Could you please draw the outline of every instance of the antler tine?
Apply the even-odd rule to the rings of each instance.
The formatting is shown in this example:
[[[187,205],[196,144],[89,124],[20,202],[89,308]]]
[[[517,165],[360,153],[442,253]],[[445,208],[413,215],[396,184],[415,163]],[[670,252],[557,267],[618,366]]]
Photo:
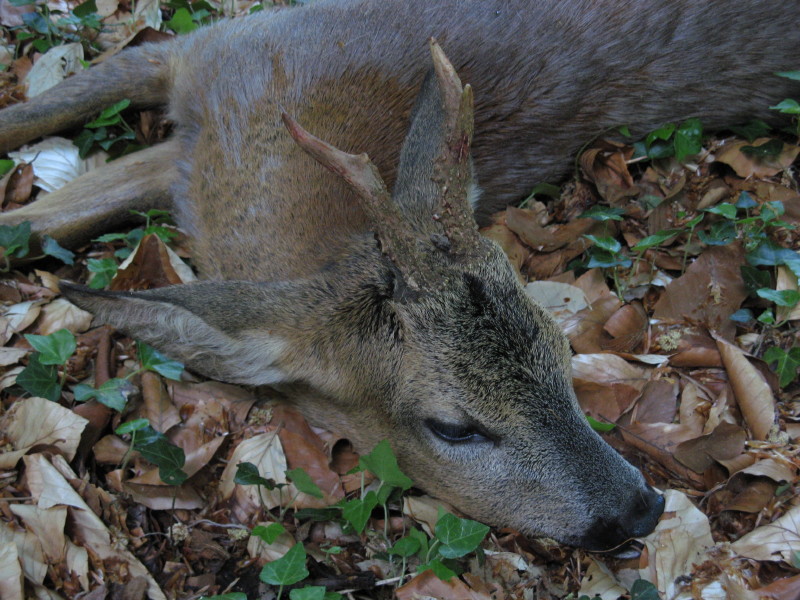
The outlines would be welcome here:
[[[441,187],[439,207],[439,219],[451,244],[457,251],[468,252],[476,247],[479,236],[472,209],[469,203],[469,185],[472,177],[469,155],[474,129],[474,103],[471,85],[462,86],[460,79],[436,40],[431,38],[430,47],[435,71],[443,103],[445,135],[443,149],[436,162],[434,179]]]
[[[282,119],[291,136],[301,148],[323,166],[343,179],[357,195],[370,223],[374,226],[382,251],[386,255],[402,270],[403,265],[407,266],[406,284],[414,288],[413,272],[417,270],[418,254],[415,238],[411,234],[407,223],[399,209],[393,201],[377,168],[366,153],[355,155],[344,152],[311,134],[307,131],[285,112],[282,112]]]

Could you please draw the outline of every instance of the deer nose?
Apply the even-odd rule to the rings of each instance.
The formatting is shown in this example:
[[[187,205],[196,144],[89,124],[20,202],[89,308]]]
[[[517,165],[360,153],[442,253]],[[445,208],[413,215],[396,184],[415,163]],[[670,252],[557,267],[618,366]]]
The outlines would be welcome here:
[[[614,518],[598,517],[584,538],[585,542],[582,546],[590,550],[605,550],[613,548],[632,538],[646,536],[654,529],[664,509],[665,502],[664,497],[653,489],[648,487],[644,492],[638,491],[626,510],[622,510]]]

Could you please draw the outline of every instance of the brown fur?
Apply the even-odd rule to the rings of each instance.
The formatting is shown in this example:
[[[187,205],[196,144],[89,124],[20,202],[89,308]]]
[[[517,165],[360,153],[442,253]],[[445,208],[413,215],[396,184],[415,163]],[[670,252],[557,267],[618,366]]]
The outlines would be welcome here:
[[[43,98],[0,112],[0,147],[8,148],[58,127],[79,123],[89,113],[79,108],[97,87],[110,86],[92,110],[133,92],[141,104],[168,100],[177,131],[168,151],[178,165],[163,164],[161,177],[170,181],[179,223],[191,234],[201,275],[212,281],[136,294],[93,293],[67,285],[66,294],[104,320],[156,345],[204,374],[230,381],[282,387],[315,421],[348,434],[362,451],[384,437],[389,439],[416,483],[485,521],[597,549],[650,531],[662,504],[637,473],[592,432],[582,417],[569,383],[569,346],[551,319],[525,296],[499,248],[484,240],[477,260],[448,257],[428,243],[435,206],[428,146],[441,128],[435,89],[426,83],[400,162],[399,154],[416,93],[429,67],[424,40],[437,36],[463,80],[474,85],[476,97],[475,171],[483,191],[478,217],[523,196],[533,184],[561,176],[584,140],[623,123],[639,134],[663,122],[701,115],[708,127],[769,114],[766,107],[797,91],[797,86],[770,73],[798,66],[800,4],[774,1],[614,0],[439,1],[331,0],[300,9],[227,22],[170,43],[135,49],[64,83]],[[404,274],[377,248],[369,223],[351,191],[296,147],[279,120],[284,109],[313,133],[349,152],[368,152],[394,191],[394,198],[420,241],[426,263],[441,283],[418,295],[404,293]],[[58,192],[59,204],[75,196],[77,182]],[[128,176],[142,183],[150,173],[132,167]],[[462,434],[460,443],[443,439],[442,428]],[[48,217],[33,224],[38,232],[48,232]],[[109,186],[127,177],[118,171]]]

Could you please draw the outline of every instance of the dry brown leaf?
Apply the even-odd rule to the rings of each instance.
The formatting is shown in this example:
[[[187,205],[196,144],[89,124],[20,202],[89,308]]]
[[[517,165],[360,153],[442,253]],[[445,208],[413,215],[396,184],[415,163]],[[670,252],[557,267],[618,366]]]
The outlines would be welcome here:
[[[582,310],[562,323],[562,329],[569,339],[574,351],[580,354],[592,354],[602,352],[610,339],[604,328],[607,321],[623,304],[615,295],[609,294],[592,301],[591,306]]]
[[[727,338],[732,338],[735,332],[735,323],[729,319],[748,295],[740,271],[740,266],[744,264],[744,250],[740,244],[730,244],[725,246],[714,246],[705,250],[686,270],[684,274],[668,284],[655,306],[653,315],[655,319],[681,322],[687,320],[703,324],[711,329],[719,331]]]
[[[200,383],[190,383],[169,381],[168,385],[173,403],[183,412],[191,411],[192,416],[196,415],[205,422],[211,420],[216,423],[228,424],[221,432],[226,433],[235,433],[241,430],[246,424],[247,416],[256,400],[256,396],[251,392],[238,386],[212,381]]]
[[[0,548],[13,547],[19,564],[25,579],[30,584],[41,585],[47,574],[47,563],[39,539],[31,532],[19,529],[0,520]],[[15,570],[12,565],[10,569],[12,573],[12,578]]]
[[[157,288],[184,283],[179,275],[173,267],[166,246],[156,234],[149,234],[143,238],[127,261],[121,265],[109,288],[114,291],[140,290]]]
[[[756,590],[759,598],[768,598],[771,600],[797,600],[800,596],[800,575],[796,575],[792,577],[788,577],[777,580],[766,586]]]
[[[52,563],[58,564],[64,561],[66,557],[66,539],[64,529],[66,523],[67,513],[67,507],[52,507],[45,509],[41,509],[34,505],[18,504],[13,504],[9,507],[13,514],[22,520],[26,528],[38,538],[45,556]]]
[[[591,557],[589,559],[589,565],[583,575],[578,592],[581,596],[584,595],[594,598],[598,596],[603,600],[618,600],[621,596],[625,595],[628,590],[617,582],[613,575],[604,564]]]
[[[765,440],[774,424],[775,420],[775,404],[772,391],[758,371],[748,360],[742,351],[729,342],[719,337],[715,336],[716,341],[738,405],[754,438],[760,440]]]
[[[249,556],[254,559],[258,559],[265,562],[271,562],[282,557],[297,543],[292,535],[288,532],[284,531],[275,539],[273,543],[268,544],[258,536],[251,535],[248,540],[247,549]],[[256,525],[268,526],[272,523],[266,522],[261,522]]]
[[[685,386],[681,395],[679,411],[679,422],[691,430],[698,436],[702,434],[703,430],[703,425],[706,420],[699,408],[707,403],[701,396],[697,387],[693,382],[688,382]]]
[[[746,433],[741,427],[727,423],[721,423],[712,433],[679,443],[673,451],[673,456],[682,464],[688,467],[697,473],[702,473],[717,461],[731,460],[743,453],[746,437]]]
[[[624,384],[616,384],[598,383],[581,380],[573,380],[574,387],[581,409],[594,418],[601,421],[616,422],[622,414],[626,412],[640,394],[640,390],[632,386]]]
[[[658,422],[667,423],[672,423],[677,413],[677,397],[679,389],[677,383],[663,379],[648,381],[642,389],[641,396],[635,403],[631,417],[633,422],[654,423]]]
[[[425,495],[420,496],[403,496],[403,513],[419,523],[428,535],[433,537],[437,521],[440,507],[446,512],[455,513],[452,507],[445,502],[435,498]]]
[[[30,492],[40,509],[61,505],[70,507],[71,529],[84,547],[88,548],[101,559],[115,562],[124,566],[118,567],[117,572],[127,572],[132,577],[142,577],[146,580],[148,597],[154,600],[167,600],[165,596],[154,579],[147,570],[129,550],[115,543],[105,524],[97,516],[59,471],[70,469],[63,461],[59,461],[59,470],[42,455],[39,454],[25,457]],[[72,478],[79,479],[72,472]]]
[[[13,541],[13,534],[9,532],[11,526],[0,520],[0,597],[10,600],[24,600],[23,583],[24,579],[19,556],[16,545]]]
[[[430,569],[420,574],[404,585],[394,590],[397,600],[416,600],[424,598],[432,598],[438,600],[501,600],[498,596],[491,595],[479,592],[471,588],[455,576],[446,582],[438,578]]]
[[[17,400],[3,417],[0,423],[0,430],[4,431],[8,440],[15,449],[0,454],[0,468],[12,469],[19,459],[35,446],[49,446],[57,449],[71,461],[74,457],[80,442],[81,435],[87,424],[87,420],[56,403],[39,397],[33,397],[22,400]]]
[[[139,411],[139,417],[148,419],[151,426],[158,432],[165,433],[182,421],[177,407],[173,403],[160,377],[155,372],[143,372],[141,376],[142,405]]]
[[[705,485],[703,478],[681,464],[674,458],[673,453],[677,445],[694,437],[692,430],[682,425],[666,423],[632,423],[626,427],[621,427],[620,430],[626,443],[652,457],[674,473],[690,481],[699,489],[704,489]]]
[[[345,496],[338,475],[329,468],[329,456],[319,448],[319,444],[315,444],[313,440],[316,436],[312,434],[311,438],[291,431],[286,428],[280,428],[279,435],[286,458],[288,469],[303,468],[324,494],[322,500],[303,493],[291,495],[296,497],[292,506],[296,509],[307,508],[322,508],[335,503]]]
[[[553,281],[537,281],[526,284],[525,289],[526,294],[550,313],[559,324],[588,306],[588,301],[582,290],[574,285]]]
[[[503,222],[490,225],[481,229],[480,232],[483,236],[499,244],[503,251],[514,268],[516,274],[521,279],[521,270],[523,266],[527,261],[531,251],[524,245],[517,235],[512,232]]]
[[[3,344],[8,341],[13,333],[18,333],[23,331],[34,322],[41,312],[41,302],[37,301],[28,301],[13,305],[7,308],[3,315],[7,322],[3,338]]]
[[[745,468],[738,472],[738,473],[762,477],[766,477],[777,483],[789,482],[793,482],[797,473],[797,469],[794,465],[790,466],[786,461],[782,461],[772,458],[764,458]]]
[[[0,350],[0,366],[4,367],[18,363],[28,352],[25,348],[3,347]]]
[[[798,291],[798,281],[796,276],[785,266],[782,265],[777,267],[777,271],[776,290],[781,291],[789,290]],[[793,307],[783,306],[776,306],[776,318],[779,322],[786,321],[800,320],[800,302]]]
[[[506,225],[513,232],[529,247],[541,252],[551,252],[563,247],[576,240],[595,226],[597,222],[591,219],[576,219],[566,224],[541,227],[538,215],[529,210],[512,207],[508,207],[506,211]]]
[[[757,478],[744,485],[743,489],[736,494],[731,500],[725,503],[722,510],[729,510],[757,514],[767,506],[774,497],[777,486],[775,483],[763,478]]]
[[[133,501],[152,510],[163,510],[168,511],[174,509],[193,510],[201,508],[207,505],[207,500],[201,496],[199,492],[188,485],[184,485],[176,487],[164,484],[157,468],[153,468],[136,477],[123,482],[123,491],[131,496]]]
[[[763,561],[781,561],[790,562],[795,553],[800,551],[800,505],[791,507],[782,517],[770,523],[762,525],[733,543],[730,547],[740,556]]]
[[[252,462],[258,469],[260,476],[273,479],[277,483],[285,483],[286,460],[277,430],[266,432],[244,440],[236,447],[220,478],[220,492],[223,499],[230,502],[233,515],[242,523],[249,523],[253,516],[257,515],[263,503],[267,510],[280,506],[281,498],[278,490],[267,490],[259,486],[246,486],[235,484],[234,479],[239,462]]]
[[[75,334],[84,332],[90,328],[93,317],[92,314],[79,308],[71,303],[65,298],[57,298],[42,308],[40,317],[37,324],[37,333],[41,335],[48,335],[61,329],[67,329]]]
[[[604,384],[624,384],[635,388],[641,391],[650,378],[650,369],[645,368],[634,365],[614,354],[602,353],[594,354],[580,354],[573,356],[572,361],[573,376],[574,380]]]
[[[675,598],[680,590],[684,576],[693,571],[693,564],[699,564],[706,551],[714,545],[708,518],[690,502],[684,494],[674,490],[668,490],[664,493],[665,501],[665,510],[653,533],[644,539],[648,563],[638,571],[641,578],[651,582],[656,586],[663,597]]]
[[[772,177],[792,164],[800,151],[799,146],[784,143],[782,152],[777,157],[751,157],[740,151],[745,146],[759,146],[770,141],[770,138],[759,138],[751,143],[743,140],[734,140],[722,147],[716,154],[716,161],[729,165],[740,177],[747,178],[755,177],[760,178]]]
[[[622,199],[636,196],[641,192],[635,184],[627,166],[627,162],[633,154],[633,147],[604,140],[595,143],[600,146],[588,149],[580,155],[580,165],[587,178],[594,183],[600,196],[612,206],[619,206]]]

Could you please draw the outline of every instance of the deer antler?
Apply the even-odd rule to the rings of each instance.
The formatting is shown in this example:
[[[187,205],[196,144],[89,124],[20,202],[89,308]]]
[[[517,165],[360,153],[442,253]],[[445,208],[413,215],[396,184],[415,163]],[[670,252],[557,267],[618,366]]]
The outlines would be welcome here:
[[[416,239],[412,234],[408,224],[397,206],[392,199],[377,168],[366,153],[355,155],[344,152],[309,133],[290,116],[283,111],[282,119],[292,137],[301,148],[323,166],[343,179],[359,197],[361,206],[374,228],[383,253],[403,271],[406,285],[413,289],[418,289],[419,283],[413,275],[422,269]]]
[[[438,218],[454,251],[468,253],[477,247],[479,236],[472,209],[469,203],[469,185],[472,179],[469,155],[474,129],[474,103],[471,85],[462,86],[460,79],[436,40],[431,38],[430,49],[443,104],[444,120],[444,143],[440,156],[436,159],[433,180],[441,186]]]

